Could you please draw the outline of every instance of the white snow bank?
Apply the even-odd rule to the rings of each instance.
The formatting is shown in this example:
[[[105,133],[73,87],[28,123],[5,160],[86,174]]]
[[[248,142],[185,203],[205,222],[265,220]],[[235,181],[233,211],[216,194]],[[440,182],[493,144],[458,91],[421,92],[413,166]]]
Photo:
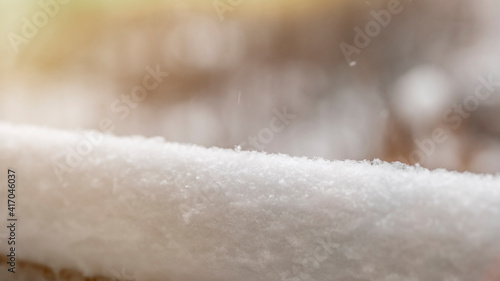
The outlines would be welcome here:
[[[333,162],[251,152],[241,152],[172,143],[139,137],[122,138],[107,136],[90,146],[92,151],[69,170],[60,171],[67,151],[86,151],[88,133],[73,133],[49,129],[0,123],[0,183],[5,188],[8,166],[17,172],[18,257],[24,260],[44,264],[56,269],[77,269],[88,276],[126,274],[126,280],[184,280],[236,280],[241,281],[272,280],[493,280],[500,267],[500,176],[452,173],[442,170],[433,171],[396,164],[346,161]],[[0,220],[6,223],[7,193],[2,187]],[[53,167],[58,167],[62,182],[56,175]]]

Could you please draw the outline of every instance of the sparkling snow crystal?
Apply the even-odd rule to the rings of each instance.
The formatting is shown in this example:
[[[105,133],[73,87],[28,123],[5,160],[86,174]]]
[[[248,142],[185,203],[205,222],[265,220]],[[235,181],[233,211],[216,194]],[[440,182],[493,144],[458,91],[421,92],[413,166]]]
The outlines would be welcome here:
[[[122,138],[89,132],[68,132],[36,127],[0,124],[0,150],[1,184],[5,187],[7,167],[15,169],[18,174],[19,257],[25,261],[43,264],[55,269],[76,269],[88,276],[113,276],[123,271],[137,280],[232,280],[245,281],[316,280],[320,281],[367,280],[496,280],[500,265],[500,177],[424,169],[382,162],[327,161],[251,152],[201,147],[167,142],[158,138],[149,139],[137,136]],[[0,219],[6,222],[6,206],[4,201]],[[6,197],[6,190],[2,188],[1,201]]]

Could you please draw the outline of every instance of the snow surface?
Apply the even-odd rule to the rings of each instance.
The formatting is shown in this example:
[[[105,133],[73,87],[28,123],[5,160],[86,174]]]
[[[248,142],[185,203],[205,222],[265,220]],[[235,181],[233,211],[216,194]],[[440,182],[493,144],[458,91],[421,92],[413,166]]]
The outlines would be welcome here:
[[[382,162],[329,161],[243,151],[235,151],[166,142],[159,138],[148,139],[138,136],[123,138],[106,135],[92,146],[91,152],[58,179],[54,171],[55,163],[65,163],[66,151],[81,149],[90,132],[67,132],[44,128],[0,123],[0,181],[5,187],[7,167],[17,172],[18,257],[24,260],[44,264],[56,269],[75,269],[89,276],[102,275],[112,277],[115,272],[126,272],[128,280],[192,280],[319,280],[496,280],[500,265],[500,176],[470,174],[426,169]],[[2,187],[0,220],[6,222],[6,190]]]

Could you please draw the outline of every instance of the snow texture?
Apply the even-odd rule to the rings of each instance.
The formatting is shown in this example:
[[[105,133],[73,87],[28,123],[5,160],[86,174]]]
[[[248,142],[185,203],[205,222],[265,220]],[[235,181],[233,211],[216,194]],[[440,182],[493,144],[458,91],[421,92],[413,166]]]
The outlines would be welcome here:
[[[446,280],[497,280],[500,266],[500,177],[426,169],[382,162],[329,161],[195,146],[168,142],[158,138],[102,136],[91,132],[67,132],[44,128],[0,123],[0,181],[5,187],[7,167],[14,169],[18,177],[17,197],[18,235],[18,257],[23,260],[47,265],[54,269],[75,269],[89,276],[102,275],[112,277],[115,272],[126,272],[126,280],[203,280],[207,281],[304,280],[360,280]],[[64,158],[77,150],[86,154],[79,162],[75,160],[71,169],[60,168],[67,164]],[[1,221],[6,221],[6,190],[2,187],[1,202]]]

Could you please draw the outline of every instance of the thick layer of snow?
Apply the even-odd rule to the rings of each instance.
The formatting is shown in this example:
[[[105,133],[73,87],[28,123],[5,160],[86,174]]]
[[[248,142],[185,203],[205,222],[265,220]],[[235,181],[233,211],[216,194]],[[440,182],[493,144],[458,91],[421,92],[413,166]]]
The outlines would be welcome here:
[[[333,162],[259,153],[216,149],[165,142],[161,139],[103,137],[87,132],[74,133],[42,128],[0,123],[0,183],[5,187],[8,166],[17,172],[18,258],[48,265],[55,269],[67,268],[76,269],[90,276],[99,275],[114,277],[115,273],[126,274],[121,279],[150,280],[236,280],[240,281],[271,280],[427,280],[494,280],[500,266],[500,176],[463,174],[439,170],[435,171],[381,162]],[[2,187],[0,220],[6,222],[7,192]]]

